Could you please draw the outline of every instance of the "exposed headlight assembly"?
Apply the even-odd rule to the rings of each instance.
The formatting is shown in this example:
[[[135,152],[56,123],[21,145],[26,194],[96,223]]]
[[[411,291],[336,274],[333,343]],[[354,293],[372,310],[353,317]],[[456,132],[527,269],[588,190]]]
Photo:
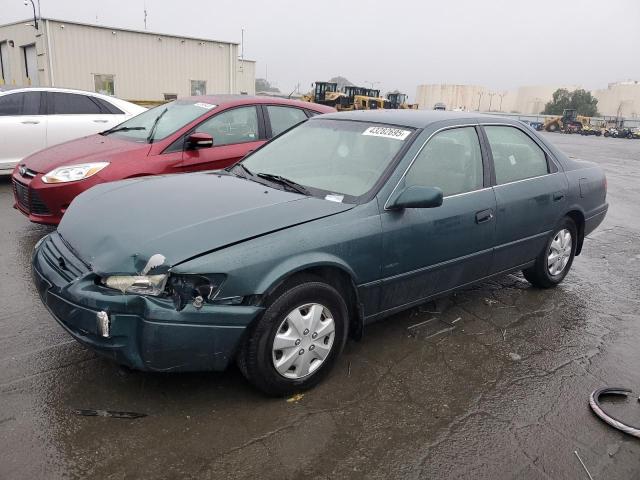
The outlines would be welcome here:
[[[160,274],[158,275],[115,275],[106,277],[102,279],[102,283],[108,287],[126,293],[146,295],[157,296],[164,292],[168,274]]]
[[[48,183],[63,183],[81,180],[91,177],[109,165],[109,162],[97,162],[93,163],[90,163],[58,167],[46,174],[42,178],[43,182]]]
[[[155,296],[166,295],[172,299],[177,310],[182,310],[187,304],[192,303],[198,310],[206,303],[212,303],[224,280],[226,275],[171,274],[167,273],[154,275],[114,275],[105,277],[101,280],[102,284],[109,288],[120,291],[126,294],[134,294]]]
[[[210,303],[214,299],[220,288],[225,278],[223,274],[215,275],[177,274],[172,274],[168,281],[168,291],[171,296],[177,310],[182,310],[188,303],[192,303],[197,308],[201,308],[204,303]]]

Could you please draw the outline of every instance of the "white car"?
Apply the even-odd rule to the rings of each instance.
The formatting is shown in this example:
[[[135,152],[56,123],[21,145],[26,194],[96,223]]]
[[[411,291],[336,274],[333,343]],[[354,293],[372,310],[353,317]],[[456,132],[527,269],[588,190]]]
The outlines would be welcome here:
[[[91,92],[58,88],[22,88],[0,87],[0,165],[0,175],[10,174],[15,166],[25,157],[41,149],[70,140],[104,131],[146,110],[145,108],[116,98]]]

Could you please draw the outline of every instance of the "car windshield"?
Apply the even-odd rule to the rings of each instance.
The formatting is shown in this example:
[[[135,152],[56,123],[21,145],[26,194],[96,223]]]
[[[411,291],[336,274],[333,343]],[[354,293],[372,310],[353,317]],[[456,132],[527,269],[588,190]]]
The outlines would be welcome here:
[[[111,135],[147,143],[163,139],[172,134],[187,124],[212,110],[217,106],[203,102],[195,102],[187,100],[177,100],[146,111],[102,133],[106,135]]]
[[[313,194],[332,200],[350,202],[367,193],[371,190],[390,164],[392,160],[409,139],[413,130],[409,128],[350,121],[317,119],[308,121],[272,141],[245,159],[242,164],[248,171],[257,176],[261,174],[283,177],[307,188]]]

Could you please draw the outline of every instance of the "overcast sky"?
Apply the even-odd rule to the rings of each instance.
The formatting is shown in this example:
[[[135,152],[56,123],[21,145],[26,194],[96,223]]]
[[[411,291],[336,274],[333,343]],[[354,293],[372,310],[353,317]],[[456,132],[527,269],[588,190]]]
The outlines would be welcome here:
[[[588,88],[605,88],[607,83],[627,79],[640,79],[640,0],[449,0],[445,1],[283,0],[122,0],[41,0],[42,16],[125,28],[144,29],[144,4],[148,12],[147,29],[152,31],[240,42],[242,27],[245,31],[245,56],[257,61],[257,77],[266,77],[283,91],[291,91],[300,82],[302,91],[308,91],[311,82],[342,74],[357,85],[373,81],[383,91],[398,89],[414,96],[417,84],[428,83],[477,84],[500,90],[526,85],[578,84]],[[31,6],[25,6],[22,0],[0,0],[0,25],[31,16]]]

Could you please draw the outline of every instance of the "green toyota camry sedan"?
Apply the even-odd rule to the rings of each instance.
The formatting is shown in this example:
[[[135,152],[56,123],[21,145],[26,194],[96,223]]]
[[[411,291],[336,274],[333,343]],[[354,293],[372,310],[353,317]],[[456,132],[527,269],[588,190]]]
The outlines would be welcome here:
[[[78,196],[67,211],[57,231],[40,240],[33,254],[33,278],[44,304],[64,329],[82,344],[133,369],[160,371],[222,370],[235,360],[250,383],[270,395],[282,395],[314,386],[333,368],[348,338],[361,338],[366,325],[432,298],[506,272],[520,271],[535,287],[550,288],[564,280],[582,247],[584,238],[601,223],[607,211],[605,174],[598,165],[569,158],[524,124],[499,117],[437,111],[350,111],[318,116],[287,131],[226,170],[133,179],[99,185]],[[189,156],[199,155],[196,144]]]

